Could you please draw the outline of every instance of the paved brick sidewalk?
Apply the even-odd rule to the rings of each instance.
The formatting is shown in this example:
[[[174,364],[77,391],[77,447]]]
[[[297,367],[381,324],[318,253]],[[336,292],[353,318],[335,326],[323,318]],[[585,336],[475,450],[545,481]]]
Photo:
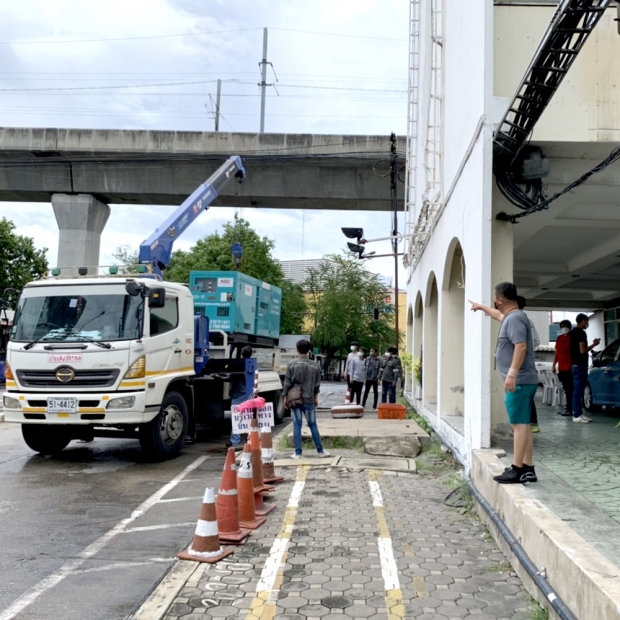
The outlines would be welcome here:
[[[387,472],[298,467],[285,470],[291,479],[277,488],[278,509],[271,513],[265,526],[253,533],[248,544],[238,549],[230,561],[210,566],[200,564],[168,612],[165,620],[219,618],[310,620],[335,616],[343,619],[356,618],[437,620],[459,618],[528,620],[528,598],[518,578],[504,569],[505,558],[477,521],[442,504],[448,490],[438,480],[409,474],[394,475]]]

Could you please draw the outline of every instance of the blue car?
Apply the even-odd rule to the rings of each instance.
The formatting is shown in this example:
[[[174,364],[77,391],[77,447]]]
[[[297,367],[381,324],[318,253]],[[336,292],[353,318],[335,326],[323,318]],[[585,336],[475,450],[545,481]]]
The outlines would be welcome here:
[[[616,339],[594,358],[588,374],[588,381],[584,394],[584,407],[589,411],[598,411],[602,406],[615,407],[620,407],[620,361],[619,357],[620,347],[620,339]]]

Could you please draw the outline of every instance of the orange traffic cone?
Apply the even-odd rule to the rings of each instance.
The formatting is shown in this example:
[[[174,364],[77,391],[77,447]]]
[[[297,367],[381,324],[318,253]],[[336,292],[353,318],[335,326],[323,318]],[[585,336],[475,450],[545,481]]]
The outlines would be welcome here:
[[[260,441],[261,439],[261,451],[263,467],[263,479],[265,483],[279,483],[284,481],[284,478],[276,475],[274,463],[274,455],[271,430],[261,432]]]
[[[275,487],[264,484],[261,446],[261,442],[259,432],[258,421],[254,418],[251,422],[251,429],[249,435],[249,440],[252,456],[253,477],[255,494],[257,492],[261,492],[265,493],[274,491]]]
[[[264,495],[275,490],[274,486],[268,486],[264,484],[262,463],[261,446],[257,420],[253,419],[249,436],[252,458],[254,491],[255,511],[256,515],[261,516],[265,516],[276,508],[277,504],[265,504],[263,500]]]
[[[215,493],[213,488],[207,488],[205,493],[201,510],[192,543],[186,551],[181,552],[176,556],[180,559],[211,563],[215,563],[231,555],[234,551],[231,549],[225,549],[221,547],[218,533],[218,526],[216,518],[215,499]]]
[[[345,405],[349,405],[351,402],[351,393],[349,388],[348,387],[346,392],[345,399]]]
[[[220,541],[226,544],[236,544],[241,545],[245,543],[251,530],[240,528],[236,465],[234,448],[230,447],[228,451],[221,482],[216,501],[216,507],[219,536]]]
[[[266,517],[257,517],[255,512],[254,493],[253,472],[250,446],[246,442],[242,455],[237,477],[239,512],[240,526],[252,530],[256,529],[266,521]]]

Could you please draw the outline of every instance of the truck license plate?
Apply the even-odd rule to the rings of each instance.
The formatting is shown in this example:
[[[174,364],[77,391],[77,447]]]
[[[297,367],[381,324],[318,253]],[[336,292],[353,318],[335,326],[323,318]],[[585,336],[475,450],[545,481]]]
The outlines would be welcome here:
[[[77,398],[53,397],[47,398],[47,409],[49,413],[77,413]]]

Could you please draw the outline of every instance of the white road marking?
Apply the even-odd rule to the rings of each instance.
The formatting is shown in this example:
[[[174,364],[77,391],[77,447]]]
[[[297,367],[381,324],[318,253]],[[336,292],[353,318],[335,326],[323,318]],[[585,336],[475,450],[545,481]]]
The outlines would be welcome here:
[[[298,508],[300,499],[305,485],[305,480],[300,481],[296,481],[293,486],[287,507],[290,508]]]
[[[200,500],[204,497],[202,496],[196,496],[192,497],[186,497],[174,498],[166,499],[162,499],[157,503],[168,503],[186,501],[195,501]]]
[[[87,560],[94,556],[119,534],[123,532],[128,525],[146,513],[151,507],[157,503],[178,484],[183,481],[188,474],[198,468],[209,456],[201,456],[185,468],[181,473],[151,496],[132,512],[130,516],[122,520],[111,529],[79,553],[77,558],[66,563],[55,573],[43,579],[15,601],[0,614],[0,620],[11,620],[35,601],[43,594],[57,585],[78,568]]]
[[[144,526],[126,529],[120,533],[127,534],[137,532],[149,531],[182,527],[186,527],[195,526],[197,522],[186,522],[184,523],[168,524],[164,524],[149,526]]]
[[[373,480],[369,480],[368,482],[373,502],[373,507],[383,507],[383,499],[380,487],[378,482]]]
[[[384,538],[378,537],[377,542],[379,551],[381,568],[386,590],[396,590],[400,589],[397,565],[393,553],[392,541],[391,538]]]
[[[103,566],[96,567],[85,569],[79,569],[75,571],[75,574],[82,574],[127,568],[152,565],[154,563],[172,563],[172,558],[152,558],[147,561],[120,562]]]

